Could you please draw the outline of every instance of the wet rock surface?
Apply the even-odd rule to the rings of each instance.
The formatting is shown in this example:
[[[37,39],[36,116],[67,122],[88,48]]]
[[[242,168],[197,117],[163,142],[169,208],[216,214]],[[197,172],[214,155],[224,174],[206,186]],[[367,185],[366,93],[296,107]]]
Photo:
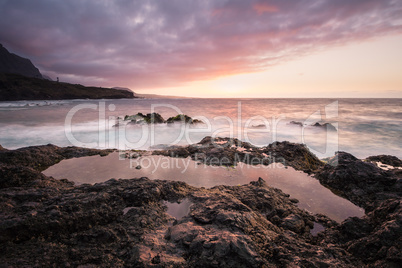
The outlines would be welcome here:
[[[334,156],[328,162],[316,175],[316,176],[322,184],[332,189],[338,194],[345,197],[354,203],[368,210],[371,210],[379,206],[383,201],[391,199],[397,199],[402,197],[402,183],[401,176],[393,171],[386,171],[381,169],[372,163],[363,161],[346,152],[339,152]]]
[[[155,180],[140,178],[125,180],[112,179],[103,183],[76,185],[66,180],[55,180],[40,173],[42,167],[69,157],[103,153],[81,148],[62,148],[49,145],[0,152],[2,178],[7,178],[0,188],[0,252],[0,266],[5,267],[60,267],[181,267],[397,267],[401,262],[401,193],[395,185],[399,179],[395,173],[383,171],[374,165],[359,160],[345,153],[338,153],[339,166],[321,165],[316,169],[317,178],[337,189],[343,195],[366,208],[367,215],[362,218],[350,218],[339,224],[323,215],[313,215],[297,207],[294,200],[280,190],[270,187],[261,178],[243,186],[217,186],[210,189],[192,187],[182,182]],[[164,201],[177,203],[185,199],[191,200],[190,213],[177,220],[168,214]],[[298,163],[305,158],[303,147],[282,142],[276,149],[283,156]],[[316,222],[321,224],[327,229],[313,236],[310,232]],[[375,183],[379,191],[366,196]],[[181,155],[189,154],[188,148],[182,148]],[[228,154],[225,148],[214,153]],[[241,147],[252,151],[247,143]],[[290,147],[296,152],[285,152]],[[275,150],[268,146],[262,150]],[[203,143],[210,143],[204,139]]]
[[[352,155],[344,152],[338,152],[336,156],[332,158],[326,166],[315,175],[323,185],[327,186],[340,195],[345,197],[366,210],[366,215],[362,218],[349,218],[336,228],[327,230],[327,235],[323,241],[343,244],[347,250],[356,256],[360,256],[367,263],[374,264],[375,267],[398,267],[402,260],[401,250],[402,242],[402,209],[401,205],[402,195],[402,177],[398,170],[391,170],[387,171],[383,170],[372,163],[363,161],[356,158]],[[383,159],[383,155],[371,159]]]
[[[394,156],[388,155],[380,155],[376,156],[371,156],[366,159],[366,161],[373,162],[379,162],[383,164],[389,165],[393,167],[402,167],[402,161],[398,158]]]
[[[46,168],[59,162],[64,159],[86,156],[96,155],[105,156],[114,151],[113,149],[107,150],[101,150],[85,148],[75,147],[59,147],[51,144],[47,144],[49,145],[26,147],[15,150],[0,150],[0,163],[3,164],[17,166],[17,165],[29,167],[33,168],[40,171],[46,169]]]
[[[176,157],[190,157],[194,160],[202,162],[209,165],[214,165],[233,166],[240,162],[253,165],[268,165],[274,163],[281,163],[306,172],[311,173],[324,166],[324,163],[321,161],[303,145],[289,142],[277,142],[264,147],[257,147],[234,138],[214,138],[207,136],[198,143],[183,147],[174,147],[152,152],[156,155],[162,155]]]
[[[102,150],[73,147],[64,147],[64,148],[49,144],[50,145],[37,146],[22,148],[15,150],[0,150],[0,188],[9,187],[18,187],[23,185],[28,186],[37,186],[42,184],[47,185],[50,181],[42,174],[40,172],[64,159],[86,156],[97,155],[105,156],[114,151],[115,150]]]

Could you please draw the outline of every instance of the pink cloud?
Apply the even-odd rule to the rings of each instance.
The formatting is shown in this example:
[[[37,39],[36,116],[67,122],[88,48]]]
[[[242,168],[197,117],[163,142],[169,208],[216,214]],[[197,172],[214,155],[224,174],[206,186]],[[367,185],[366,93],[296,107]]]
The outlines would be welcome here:
[[[0,2],[0,42],[11,51],[31,59],[41,70],[76,83],[100,83],[105,86],[133,85],[137,88],[150,88],[179,85],[184,82],[214,78],[225,75],[259,71],[269,67],[331,46],[356,42],[381,35],[401,33],[402,2],[387,0],[380,1],[372,0],[325,0],[317,1],[307,0],[293,1],[289,0],[251,1],[236,0],[228,1],[179,0],[147,2],[143,1],[70,1],[20,0]]]
[[[260,15],[267,12],[268,13],[274,13],[279,11],[278,7],[261,2],[262,3],[256,3],[253,5],[253,9]]]

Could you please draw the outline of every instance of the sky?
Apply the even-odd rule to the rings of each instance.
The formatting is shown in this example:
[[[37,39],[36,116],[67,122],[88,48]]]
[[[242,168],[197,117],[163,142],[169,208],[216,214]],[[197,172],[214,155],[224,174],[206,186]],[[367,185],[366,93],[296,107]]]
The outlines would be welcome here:
[[[107,87],[127,87],[138,93],[203,97],[335,97],[402,97],[402,0],[396,0],[206,0],[171,0],[167,1],[133,0],[71,0],[67,1],[45,0],[0,0],[0,41],[9,51],[32,60],[42,73],[60,81]]]

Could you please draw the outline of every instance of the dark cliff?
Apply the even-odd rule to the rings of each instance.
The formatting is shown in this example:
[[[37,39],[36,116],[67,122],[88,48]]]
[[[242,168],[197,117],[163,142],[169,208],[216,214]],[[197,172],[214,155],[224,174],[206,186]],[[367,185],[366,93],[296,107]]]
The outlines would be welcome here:
[[[87,87],[82,85],[65,83],[50,81],[44,78],[39,71],[30,60],[11,53],[0,44],[0,101],[35,100],[49,100],[72,99],[107,99],[134,98],[134,93],[130,91],[118,89],[95,87]]]
[[[10,52],[0,44],[0,73],[8,73],[17,74],[29,77],[42,78],[42,76],[38,69],[34,66],[30,60],[19,56]]]

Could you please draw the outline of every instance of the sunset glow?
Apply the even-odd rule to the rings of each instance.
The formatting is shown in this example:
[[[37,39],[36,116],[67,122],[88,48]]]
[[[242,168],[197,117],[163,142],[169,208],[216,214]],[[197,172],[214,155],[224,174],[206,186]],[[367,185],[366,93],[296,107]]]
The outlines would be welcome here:
[[[351,97],[358,98],[363,97],[386,98],[402,97],[402,54],[399,49],[402,45],[402,36],[395,36],[381,38],[363,43],[355,44],[333,48],[274,66],[263,72],[225,76],[208,81],[188,83],[184,86],[169,89],[176,95],[184,95],[196,97],[237,97],[241,98],[276,97],[282,98],[291,97]],[[158,94],[166,92],[166,88],[152,90]]]
[[[0,42],[12,52],[31,59],[43,74],[62,81],[89,85],[113,87],[128,87],[137,93],[200,97],[226,98],[291,97],[402,97],[402,2],[389,0],[381,1],[272,1],[168,1],[132,1],[125,3],[110,1],[0,1]]]

